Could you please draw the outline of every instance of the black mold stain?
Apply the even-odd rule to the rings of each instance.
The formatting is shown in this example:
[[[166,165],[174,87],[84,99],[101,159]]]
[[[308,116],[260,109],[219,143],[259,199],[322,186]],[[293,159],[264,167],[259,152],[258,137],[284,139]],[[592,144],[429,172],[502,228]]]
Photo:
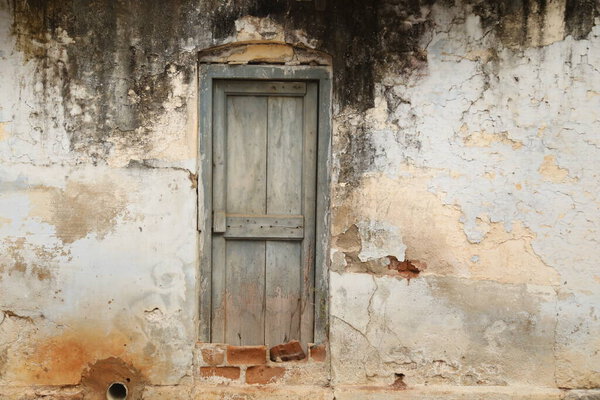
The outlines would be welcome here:
[[[59,123],[58,113],[63,112],[63,125],[71,139],[71,149],[88,155],[95,161],[105,158],[112,146],[110,139],[117,137],[145,151],[153,123],[167,112],[162,105],[172,94],[172,83],[176,77],[188,85],[194,85],[195,53],[182,50],[182,45],[191,40],[201,48],[210,44],[210,33],[204,30],[197,8],[192,1],[151,1],[75,0],[67,2],[60,0],[13,0],[12,7],[14,20],[13,31],[17,39],[17,47],[25,56],[25,60],[35,60],[36,75],[43,88],[31,118]],[[180,112],[185,119],[184,107],[169,112]],[[49,126],[40,126],[42,131]]]
[[[487,28],[493,27],[504,45],[513,48],[522,48],[534,43],[544,34],[546,14],[548,9],[548,0],[508,0],[494,1],[476,0],[470,2],[473,6],[473,11],[481,17],[483,25]],[[565,36],[571,35],[578,40],[585,38],[590,32],[594,25],[594,19],[599,16],[600,4],[597,0],[566,0],[564,10]]]
[[[341,139],[342,149],[340,153],[338,182],[345,184],[346,190],[351,190],[357,187],[363,174],[371,168],[375,160],[376,151],[364,126],[345,126],[341,127],[342,135]]]
[[[567,33],[571,35],[576,39],[582,39],[586,37],[594,26],[594,19],[600,15],[600,9],[598,1],[594,0],[566,0],[565,19],[565,26]]]
[[[434,2],[430,0],[328,0],[315,3],[311,1],[263,0],[256,1],[241,0],[234,2],[210,2],[214,8],[212,15],[212,33],[216,39],[225,37],[234,33],[234,21],[245,14],[260,17],[269,17],[283,26],[288,33],[297,28],[304,30],[310,38],[317,39],[320,44],[319,49],[332,55],[334,63],[334,85],[337,102],[342,106],[352,105],[360,111],[373,106],[374,96],[373,89],[382,67],[391,68],[397,72],[401,72],[421,66],[426,59],[424,51],[419,48],[418,41],[428,26],[427,9]]]
[[[70,136],[72,150],[86,154],[96,161],[106,158],[116,140],[145,152],[151,144],[153,124],[167,113],[162,103],[171,96],[174,78],[194,88],[196,51],[221,43],[223,39],[235,33],[235,20],[246,15],[270,18],[283,26],[288,41],[296,41],[295,30],[303,30],[308,38],[316,40],[318,49],[331,54],[334,61],[334,92],[336,104],[359,112],[374,106],[374,85],[385,72],[405,74],[420,70],[426,65],[427,55],[420,43],[424,34],[433,28],[428,13],[435,0],[313,0],[127,0],[11,0],[17,46],[27,59],[35,61],[36,74],[43,87],[30,117],[35,129],[44,130],[62,124]],[[532,42],[532,26],[543,26],[547,0],[506,0],[498,1],[468,0],[474,11],[481,16],[484,26],[493,28],[506,46],[522,47]],[[565,30],[578,40],[590,32],[598,12],[597,0],[566,0]],[[350,143],[350,147],[365,152],[365,163],[370,162],[372,151],[362,145]],[[185,106],[168,112],[181,114],[181,119],[186,120]],[[452,4],[452,0],[440,0],[441,9]]]
[[[18,48],[29,58],[53,64],[48,47],[60,43],[62,31],[75,41],[61,44],[68,56],[68,62],[60,74],[56,73],[43,79],[44,86],[62,87],[66,128],[72,137],[72,146],[76,151],[92,147],[101,154],[110,150],[106,138],[138,129],[138,134],[144,135],[143,125],[148,123],[149,114],[153,114],[166,89],[153,78],[160,75],[170,63],[185,69],[184,73],[191,78],[195,61],[195,51],[217,43],[235,31],[235,19],[245,15],[271,18],[282,25],[288,33],[297,29],[304,30],[309,38],[318,39],[320,49],[332,54],[335,64],[336,100],[342,106],[352,106],[361,111],[373,106],[373,87],[380,71],[386,66],[398,72],[420,67],[427,57],[416,43],[427,25],[424,9],[434,0],[381,0],[373,1],[351,0],[292,1],[288,0],[232,1],[208,0],[199,3],[192,0],[151,1],[75,0],[67,2],[60,0],[13,0],[14,32],[17,36]],[[150,92],[142,95],[136,92],[149,80],[154,82]],[[84,96],[70,92],[74,83],[89,92]],[[132,89],[140,101],[132,104],[128,95]],[[75,108],[81,109],[80,115],[69,112]],[[45,74],[43,65],[38,73]]]

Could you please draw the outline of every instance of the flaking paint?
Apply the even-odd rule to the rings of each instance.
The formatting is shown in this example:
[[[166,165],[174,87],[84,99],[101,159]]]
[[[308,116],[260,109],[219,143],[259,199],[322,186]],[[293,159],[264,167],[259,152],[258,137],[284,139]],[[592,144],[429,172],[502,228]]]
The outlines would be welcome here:
[[[502,398],[519,398],[519,392],[548,397],[547,388],[592,389],[600,386],[598,349],[600,291],[595,262],[598,254],[598,177],[593,166],[600,146],[598,131],[600,43],[596,4],[581,0],[478,2],[318,2],[204,2],[170,1],[165,3],[49,2],[19,0],[0,4],[0,236],[0,386],[23,385],[22,394],[36,385],[78,385],[93,367],[114,359],[141,375],[148,398],[174,392],[189,397],[194,390],[197,300],[199,255],[196,240],[197,152],[197,51],[213,46],[248,40],[294,42],[331,54],[335,81],[332,159],[332,209],[330,369],[319,369],[316,378],[296,365],[289,384],[331,381],[342,399],[345,385],[388,386],[401,374],[409,390],[419,385],[450,385],[448,398],[465,398],[485,386]],[[287,46],[236,54],[232,62],[288,60]],[[407,259],[419,272],[406,275],[400,266]],[[246,396],[263,396],[265,392],[248,388]],[[270,388],[273,399],[283,395]],[[309,389],[296,389],[299,397]]]

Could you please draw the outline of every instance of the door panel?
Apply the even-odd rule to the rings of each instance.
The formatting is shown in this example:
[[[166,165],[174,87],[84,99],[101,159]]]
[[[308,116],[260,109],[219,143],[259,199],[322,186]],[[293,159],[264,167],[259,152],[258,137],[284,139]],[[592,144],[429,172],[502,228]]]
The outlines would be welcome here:
[[[306,343],[312,341],[314,266],[317,118],[317,83],[308,82],[216,81],[214,86],[213,107],[213,186],[212,284],[211,341],[245,345],[267,344],[272,345],[295,339]]]
[[[300,242],[266,241],[266,269],[267,273],[265,286],[266,294],[266,334],[266,343],[273,345],[286,342],[293,339],[300,340],[300,318],[301,300],[300,296],[301,260],[302,247]]]
[[[279,214],[302,214],[302,169],[303,147],[302,121],[303,98],[293,97],[270,97],[268,103],[268,142],[267,155],[268,159],[267,207],[268,213]]]
[[[249,96],[227,96],[227,115],[226,158],[226,213],[253,214],[265,214],[266,210],[266,168],[267,122],[265,118],[267,111],[267,97]]]
[[[226,293],[226,330],[225,343],[238,344],[260,344],[264,342],[264,303],[265,289],[265,241],[227,240],[226,245],[226,280],[227,284]]]

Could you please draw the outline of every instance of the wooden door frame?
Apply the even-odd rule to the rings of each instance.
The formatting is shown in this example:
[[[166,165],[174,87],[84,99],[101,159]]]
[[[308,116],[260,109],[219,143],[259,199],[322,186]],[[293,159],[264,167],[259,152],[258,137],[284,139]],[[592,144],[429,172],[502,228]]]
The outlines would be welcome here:
[[[219,79],[236,80],[266,80],[309,81],[318,82],[318,127],[317,150],[317,184],[314,293],[314,343],[325,343],[328,337],[329,279],[328,273],[329,269],[330,227],[330,164],[331,142],[331,69],[327,66],[243,65],[213,64],[199,64],[199,144],[198,148],[199,166],[199,176],[202,183],[198,185],[198,223],[200,256],[199,277],[197,285],[197,293],[199,301],[198,325],[198,337],[200,341],[211,342],[212,268],[211,244],[212,238],[212,146],[213,81]]]

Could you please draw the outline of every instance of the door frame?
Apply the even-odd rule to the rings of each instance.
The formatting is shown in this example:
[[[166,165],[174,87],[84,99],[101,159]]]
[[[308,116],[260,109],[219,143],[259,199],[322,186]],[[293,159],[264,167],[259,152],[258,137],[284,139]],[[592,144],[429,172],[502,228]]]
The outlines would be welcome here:
[[[331,105],[331,69],[327,66],[244,65],[215,64],[199,64],[199,139],[198,143],[199,175],[202,184],[198,184],[198,221],[200,260],[197,294],[199,300],[198,325],[198,337],[200,341],[211,342],[212,276],[212,153],[213,81],[218,79],[235,80],[261,80],[312,81],[318,83],[318,114],[316,219],[314,297],[314,343],[325,343],[328,337],[329,278],[328,273],[329,267],[330,203]]]

